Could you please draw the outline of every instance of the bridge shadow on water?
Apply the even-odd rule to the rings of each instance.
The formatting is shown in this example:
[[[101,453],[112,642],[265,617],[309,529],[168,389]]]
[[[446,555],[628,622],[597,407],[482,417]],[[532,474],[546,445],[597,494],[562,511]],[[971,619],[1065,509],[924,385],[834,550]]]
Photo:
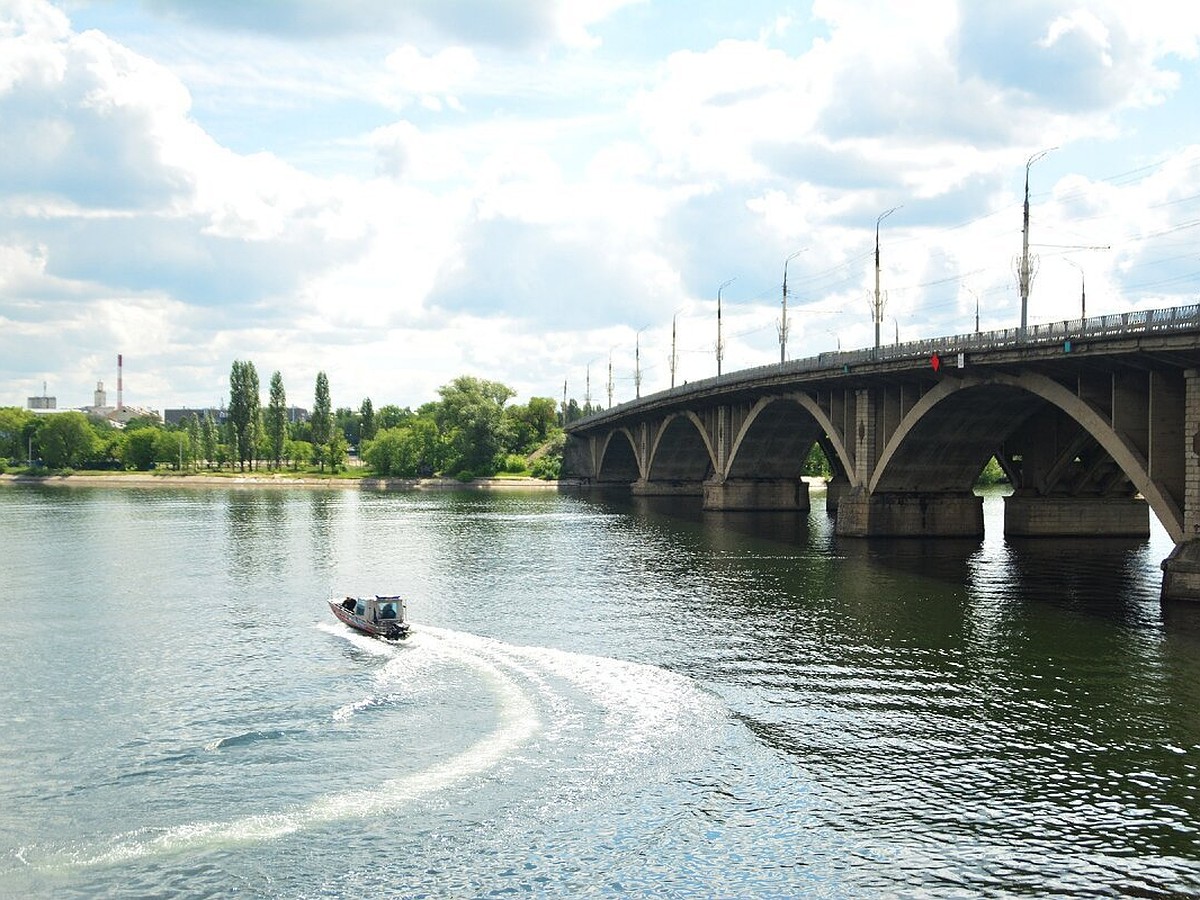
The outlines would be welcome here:
[[[824,510],[824,493],[814,490],[810,512],[705,512],[698,498],[606,496],[604,504],[649,523],[660,522],[691,534],[703,552],[716,556],[747,558],[781,576],[790,568],[804,569],[806,581],[793,583],[789,592],[811,593],[814,564],[826,572],[819,590],[835,592],[845,603],[878,603],[902,596],[908,602],[936,596],[952,604],[1021,606],[1069,611],[1131,627],[1161,627],[1168,614],[1173,625],[1200,631],[1200,609],[1188,604],[1161,604],[1161,563],[1172,547],[1161,533],[1150,539],[1107,537],[1083,538],[1014,538],[1003,536],[1003,505],[1000,496],[985,496],[985,538],[845,538],[834,534],[834,518]]]

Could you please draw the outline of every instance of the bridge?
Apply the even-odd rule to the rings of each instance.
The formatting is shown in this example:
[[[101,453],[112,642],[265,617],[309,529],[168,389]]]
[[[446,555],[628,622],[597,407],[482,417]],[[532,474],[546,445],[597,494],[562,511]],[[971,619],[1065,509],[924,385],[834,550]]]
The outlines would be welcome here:
[[[800,472],[814,444],[819,444],[834,471],[825,496],[839,536],[982,537],[982,499],[971,490],[982,469],[994,456],[1013,486],[1003,509],[1006,536],[1148,536],[1152,511],[1176,545],[1163,566],[1163,597],[1200,600],[1200,305],[1140,311],[847,351],[753,368],[679,386],[595,413],[568,425],[562,476],[587,486],[625,488],[638,495],[692,495],[710,510],[809,510],[808,486]]]

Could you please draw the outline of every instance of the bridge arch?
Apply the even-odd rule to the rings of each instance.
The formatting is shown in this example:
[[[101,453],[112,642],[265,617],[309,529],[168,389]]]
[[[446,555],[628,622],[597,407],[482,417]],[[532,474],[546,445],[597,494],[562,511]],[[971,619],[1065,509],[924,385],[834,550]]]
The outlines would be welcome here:
[[[760,472],[777,477],[797,477],[806,455],[813,442],[820,441],[837,456],[837,460],[830,460],[836,469],[839,463],[844,472],[853,472],[854,466],[843,439],[824,410],[806,393],[795,392],[759,399],[750,409],[732,442],[725,474],[728,479]],[[771,415],[764,415],[769,408],[782,406],[783,412],[774,409]],[[790,460],[795,460],[795,466],[790,466]]]
[[[622,427],[608,432],[603,438],[598,450],[595,470],[597,483],[618,483],[631,484],[643,476],[642,464],[638,456],[634,437],[628,428]]]
[[[1179,504],[1166,489],[1150,477],[1146,456],[1124,435],[1117,430],[1107,416],[1059,382],[1033,371],[1015,375],[997,372],[945,380],[923,395],[911,408],[888,439],[871,476],[868,493],[954,491],[968,487],[997,447],[1039,408],[1029,402],[1030,394],[1048,403],[1080,426],[1109,456],[1148,503],[1174,542],[1184,539],[1183,514]],[[978,402],[982,392],[986,392],[986,402]]]
[[[653,481],[700,482],[711,476],[717,467],[717,456],[711,438],[702,420],[695,412],[689,410],[668,415],[659,426],[654,435],[646,469],[647,480]]]

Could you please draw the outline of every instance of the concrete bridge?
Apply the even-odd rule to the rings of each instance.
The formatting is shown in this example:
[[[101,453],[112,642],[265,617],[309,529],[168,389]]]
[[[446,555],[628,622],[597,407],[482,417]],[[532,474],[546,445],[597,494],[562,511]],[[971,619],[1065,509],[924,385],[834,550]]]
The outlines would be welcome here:
[[[814,442],[820,444],[834,471],[825,500],[843,536],[983,536],[982,499],[972,492],[973,483],[991,456],[997,459],[1014,487],[1005,501],[1004,533],[1025,536],[1148,536],[1151,511],[1177,545],[1164,564],[1163,597],[1200,599],[1200,304],[1179,308],[1143,311],[834,353],[731,373],[659,392],[569,424],[562,476],[596,487],[620,487],[641,495],[695,495],[711,510],[808,510],[810,498],[800,472]]]

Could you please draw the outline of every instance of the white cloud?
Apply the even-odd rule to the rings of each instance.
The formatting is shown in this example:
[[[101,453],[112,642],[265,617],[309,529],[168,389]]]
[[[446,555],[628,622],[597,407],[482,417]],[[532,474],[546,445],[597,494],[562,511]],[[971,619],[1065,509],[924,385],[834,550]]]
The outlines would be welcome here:
[[[818,2],[790,16],[765,2],[699,16],[655,2],[505,3],[294,5],[276,22],[256,7],[154,1],[153,28],[130,0],[76,8],[77,26],[46,2],[8,0],[0,23],[0,390],[17,403],[45,376],[73,381],[83,403],[100,373],[82,377],[120,350],[136,360],[159,405],[210,404],[235,357],[283,373],[295,402],[304,402],[318,369],[329,371],[337,402],[420,403],[463,370],[512,384],[520,393],[557,394],[566,375],[578,397],[591,359],[594,399],[603,396],[600,368],[615,355],[619,399],[630,396],[633,341],[642,341],[648,390],[666,385],[670,320],[679,316],[681,380],[712,374],[716,285],[737,275],[726,295],[727,369],[776,359],[780,268],[787,253],[810,248],[792,262],[793,356],[874,339],[867,311],[874,217],[902,204],[884,226],[885,331],[913,337],[973,327],[977,296],[984,328],[1011,322],[1017,310],[1011,260],[1020,245],[1020,177],[1030,152],[1060,145],[1035,171],[1034,232],[1036,244],[1112,244],[1112,252],[1077,252],[1095,310],[1193,297],[1200,277],[1184,251],[1197,210],[1199,153],[1186,145],[1199,15],[1167,4],[917,4]],[[1062,251],[1043,247],[1031,318],[1064,316],[1078,305],[1078,275]],[[649,20],[679,27],[631,35],[626,28]]]

